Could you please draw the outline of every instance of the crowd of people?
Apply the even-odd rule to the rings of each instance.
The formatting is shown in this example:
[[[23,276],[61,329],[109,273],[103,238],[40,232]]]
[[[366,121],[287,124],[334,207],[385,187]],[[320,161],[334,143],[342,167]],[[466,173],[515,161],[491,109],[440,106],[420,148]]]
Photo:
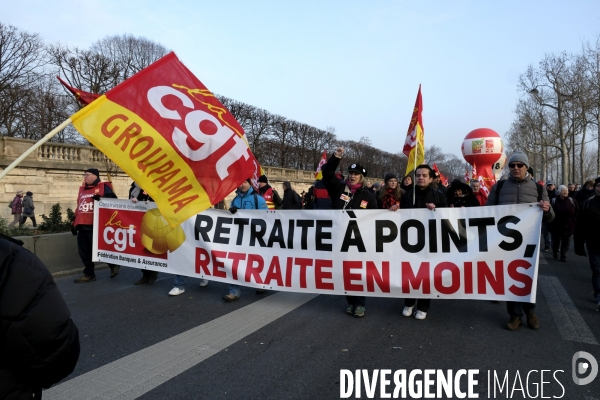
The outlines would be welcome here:
[[[238,188],[229,208],[230,213],[236,213],[238,209],[275,210],[310,209],[384,209],[395,211],[400,209],[421,208],[432,210],[439,207],[474,207],[524,203],[536,203],[544,211],[542,232],[546,251],[552,251],[555,259],[566,262],[571,239],[575,235],[576,254],[589,256],[595,297],[600,309],[600,247],[593,246],[599,239],[590,221],[600,220],[600,205],[596,208],[596,202],[600,202],[600,177],[595,181],[587,181],[579,191],[574,184],[560,185],[556,190],[552,181],[543,182],[534,180],[527,155],[519,151],[514,152],[508,161],[508,172],[491,189],[488,196],[482,189],[479,180],[471,180],[468,184],[457,179],[446,187],[440,183],[439,173],[426,164],[418,165],[412,174],[401,179],[391,172],[386,173],[382,182],[368,178],[368,169],[357,163],[351,164],[345,171],[346,177],[338,169],[345,150],[339,147],[322,167],[323,177],[301,196],[292,187],[288,180],[282,184],[283,195],[270,185],[267,176],[259,176],[257,189],[253,187],[250,179],[243,182]],[[83,276],[74,281],[80,283],[95,281],[94,266],[91,257],[93,199],[115,196],[110,184],[100,181],[97,169],[87,169],[84,175],[85,183],[80,190],[74,228],[78,237],[79,252],[85,267]],[[528,326],[533,329],[539,329],[539,321],[535,313],[535,303],[507,302],[508,322],[506,326],[508,330],[516,330],[526,316]],[[432,300],[407,298],[401,315],[421,320],[426,319]],[[346,313],[358,318],[365,315],[367,299],[363,296],[347,296]],[[148,195],[134,181],[129,194],[131,201],[151,201]],[[227,302],[239,300],[241,293],[240,285],[231,284],[223,298]],[[174,296],[184,293],[185,276],[175,276],[174,286],[169,295]],[[142,278],[134,284],[154,283],[157,276],[156,272],[142,270]],[[119,267],[111,264],[111,278],[118,274]],[[202,279],[199,286],[206,286],[209,281]],[[585,221],[579,216],[584,210],[587,216]],[[257,294],[264,293],[264,289],[258,289]],[[588,244],[586,253],[582,243]]]
[[[573,184],[555,186],[552,181],[536,181],[532,175],[527,154],[517,151],[508,160],[509,172],[493,185],[488,195],[482,190],[480,182],[473,180],[468,184],[456,179],[447,188],[440,184],[436,171],[426,164],[417,166],[413,174],[399,180],[393,172],[386,173],[382,182],[369,180],[367,169],[358,163],[351,164],[346,170],[346,178],[338,169],[345,150],[339,147],[322,167],[323,177],[302,196],[294,191],[290,182],[283,182],[283,197],[270,185],[266,176],[259,177],[256,190],[249,178],[239,186],[229,208],[233,215],[240,209],[268,210],[281,209],[330,209],[345,210],[382,209],[393,211],[416,208],[434,210],[441,207],[474,207],[526,203],[536,203],[543,211],[543,238],[546,251],[551,251],[555,259],[565,262],[572,237],[575,255],[588,257],[591,269],[594,298],[600,311],[600,179],[586,181],[580,189]],[[60,380],[72,371],[79,355],[78,333],[63,299],[58,293],[49,273],[31,253],[22,250],[17,240],[0,236],[0,273],[12,279],[20,279],[29,284],[19,286],[20,290],[32,290],[31,301],[16,305],[12,301],[10,309],[3,310],[9,302],[0,302],[1,315],[15,315],[8,327],[20,333],[17,346],[0,363],[0,394],[23,393],[39,397],[42,388]],[[78,251],[84,267],[83,276],[75,279],[75,283],[95,282],[95,266],[92,260],[93,217],[94,201],[103,198],[117,198],[110,183],[101,181],[99,170],[90,167],[83,173],[83,182],[78,193],[73,232],[77,237]],[[522,324],[524,316],[530,329],[539,329],[540,323],[535,311],[535,303],[509,302],[506,307],[510,318],[505,328],[516,331]],[[14,218],[11,226],[24,223],[30,217],[35,227],[33,193],[18,191],[10,205]],[[431,299],[406,298],[401,314],[419,320],[425,320],[431,306]],[[44,307],[52,309],[53,319],[44,318],[44,330],[53,329],[53,338],[49,344],[46,338],[37,337],[36,320],[21,320],[15,316],[44,312]],[[363,317],[366,311],[366,296],[346,296],[347,304],[346,313],[358,318]],[[128,196],[132,202],[153,201],[140,185],[133,181]],[[226,302],[239,300],[241,292],[240,285],[230,284],[223,298]],[[185,276],[175,276],[174,286],[168,295],[175,296],[184,292]],[[158,272],[142,270],[142,276],[135,284],[150,284],[157,280]],[[119,265],[109,265],[112,279],[119,274]],[[22,357],[25,352],[36,358],[34,363]],[[17,375],[10,365],[24,365]],[[29,353],[18,349],[31,345]],[[208,280],[200,280],[200,286],[207,286]],[[259,288],[258,294],[266,292]]]

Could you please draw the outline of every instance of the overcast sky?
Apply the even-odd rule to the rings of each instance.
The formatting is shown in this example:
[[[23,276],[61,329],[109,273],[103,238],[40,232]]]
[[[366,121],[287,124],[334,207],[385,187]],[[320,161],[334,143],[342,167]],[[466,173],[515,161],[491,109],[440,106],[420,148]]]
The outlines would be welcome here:
[[[48,44],[57,42],[83,48],[106,36],[128,33],[148,38],[170,48],[211,91],[320,128],[335,127],[338,138],[357,141],[364,136],[369,137],[375,147],[396,153],[402,149],[418,88],[422,83],[425,146],[438,145],[447,153],[461,154],[460,147],[464,138],[471,130],[481,127],[491,128],[503,136],[510,126],[518,96],[517,81],[528,65],[538,63],[546,53],[578,52],[583,41],[593,41],[600,33],[600,2],[596,0],[474,1],[391,1],[365,0],[275,1],[247,0],[211,1],[152,1],[0,0],[0,21],[40,35]]]

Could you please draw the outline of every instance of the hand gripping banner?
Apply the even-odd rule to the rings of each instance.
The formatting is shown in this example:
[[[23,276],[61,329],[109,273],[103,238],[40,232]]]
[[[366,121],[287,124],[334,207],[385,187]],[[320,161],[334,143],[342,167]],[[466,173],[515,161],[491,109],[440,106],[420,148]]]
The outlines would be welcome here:
[[[258,178],[260,167],[249,149],[243,130],[232,115],[198,79],[179,61],[174,53],[170,53],[97,99],[71,117],[73,124],[82,135],[109,157],[144,189],[156,201],[161,213],[172,227],[217,203],[238,187],[241,182],[251,177]]]
[[[539,241],[542,211],[534,204],[463,208],[400,210],[396,212],[385,210],[343,210],[277,211],[241,210],[233,215],[226,211],[210,209],[192,217],[176,228],[171,228],[153,203],[143,204],[122,200],[102,199],[95,209],[94,261],[103,261],[126,266],[273,290],[330,294],[387,297],[481,299],[535,302],[539,255]]]

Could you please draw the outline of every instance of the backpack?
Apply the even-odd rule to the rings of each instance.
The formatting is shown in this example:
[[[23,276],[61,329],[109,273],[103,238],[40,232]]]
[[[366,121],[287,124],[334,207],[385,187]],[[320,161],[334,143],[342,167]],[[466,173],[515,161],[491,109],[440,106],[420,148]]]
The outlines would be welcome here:
[[[498,204],[500,191],[505,181],[506,180],[502,180],[496,183],[495,201],[496,205]],[[536,185],[538,196],[537,200],[538,202],[542,200],[542,194],[544,189],[542,185],[535,181],[533,181]]]
[[[14,201],[14,199],[12,200],[11,201],[8,205],[9,206],[7,207],[12,209]]]

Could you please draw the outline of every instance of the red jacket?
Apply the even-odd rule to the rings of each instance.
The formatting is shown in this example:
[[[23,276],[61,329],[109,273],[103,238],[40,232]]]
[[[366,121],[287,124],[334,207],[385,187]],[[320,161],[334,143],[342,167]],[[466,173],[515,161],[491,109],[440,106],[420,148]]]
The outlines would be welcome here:
[[[94,186],[90,186],[82,185],[79,189],[77,203],[77,207],[75,211],[75,215],[74,226],[81,225],[93,225],[94,205],[93,196],[98,195],[101,197],[109,197],[116,198],[113,191],[110,183],[106,182],[99,182]]]

